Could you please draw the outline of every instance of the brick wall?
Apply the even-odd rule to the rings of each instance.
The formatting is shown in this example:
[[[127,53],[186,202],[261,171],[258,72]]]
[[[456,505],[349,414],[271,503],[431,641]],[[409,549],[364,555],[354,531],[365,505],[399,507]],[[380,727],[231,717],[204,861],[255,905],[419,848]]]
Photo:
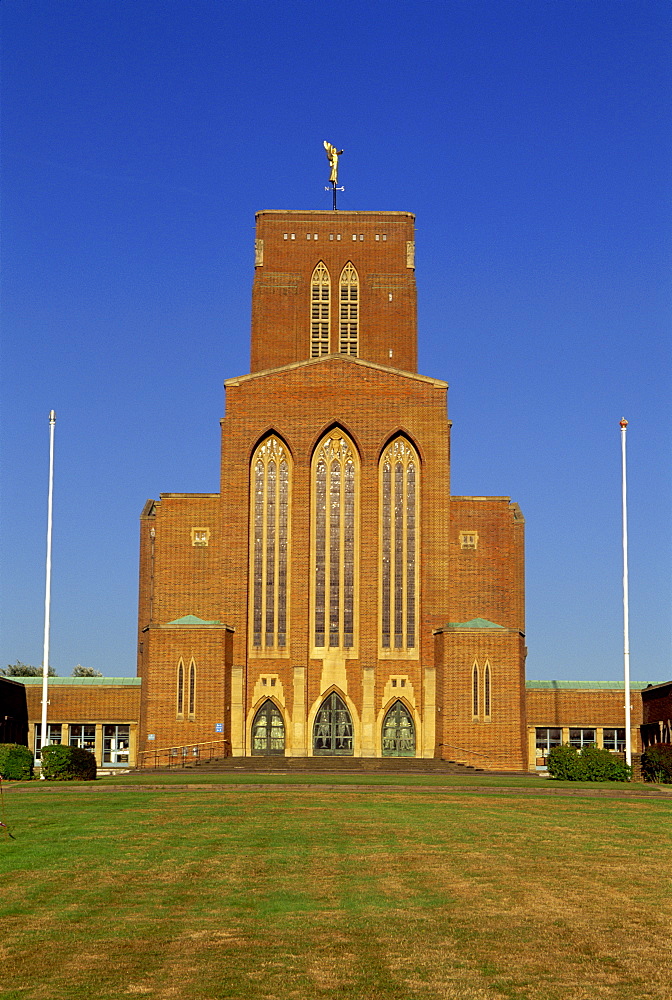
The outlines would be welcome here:
[[[331,276],[331,332],[330,353],[338,353],[339,313],[339,278],[343,268],[350,260],[358,272],[360,284],[360,319],[359,358],[410,371],[417,369],[417,297],[413,267],[408,267],[407,244],[414,241],[414,217],[408,213],[264,211],[257,214],[257,237],[260,262],[255,269],[252,306],[251,371],[256,372],[308,359],[310,355],[310,285],[314,268],[322,260]]]

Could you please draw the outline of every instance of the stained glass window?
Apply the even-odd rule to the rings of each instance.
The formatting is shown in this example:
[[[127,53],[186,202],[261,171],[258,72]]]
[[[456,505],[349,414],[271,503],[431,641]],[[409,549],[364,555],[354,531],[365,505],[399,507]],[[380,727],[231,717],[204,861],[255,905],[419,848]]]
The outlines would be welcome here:
[[[311,357],[315,358],[329,354],[330,322],[330,278],[329,273],[324,263],[320,262],[314,270],[311,281]]]
[[[381,503],[381,536],[380,540],[381,562],[381,645],[384,650],[413,651],[417,645],[417,530],[418,476],[419,462],[416,452],[405,439],[399,438],[388,447],[382,457],[380,465]]]
[[[314,461],[315,533],[314,599],[314,645],[319,648],[325,647],[350,649],[354,646],[355,624],[357,539],[356,528],[357,462],[352,443],[339,432],[333,431],[318,447]]]
[[[250,559],[251,587],[251,617],[252,647],[258,649],[285,649],[287,644],[287,596],[288,584],[287,573],[289,549],[290,459],[287,449],[277,437],[271,436],[259,446],[252,460],[251,475],[252,510],[252,530]]]
[[[358,353],[359,311],[359,281],[357,272],[350,262],[343,269],[340,279],[340,330],[339,353],[357,357]]]

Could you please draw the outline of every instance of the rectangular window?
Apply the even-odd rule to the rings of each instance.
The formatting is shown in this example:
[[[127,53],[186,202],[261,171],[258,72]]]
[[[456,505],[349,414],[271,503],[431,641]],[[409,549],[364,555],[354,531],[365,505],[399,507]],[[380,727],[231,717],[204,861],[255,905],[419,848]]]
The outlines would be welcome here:
[[[47,735],[48,733],[47,745],[60,745],[62,741],[62,725],[59,723],[47,723]],[[41,723],[35,724],[35,751],[34,755],[36,759],[40,759],[41,741]]]
[[[465,550],[476,550],[478,546],[478,533],[473,531],[461,531],[459,535],[460,545],[461,549]]]
[[[95,749],[95,724],[89,725],[70,724],[69,729],[69,746],[90,750],[92,753]]]
[[[626,744],[625,728],[604,728],[603,733],[603,747],[608,750],[614,751],[625,752]]]
[[[546,765],[546,760],[549,750],[562,744],[562,732],[561,728],[553,728],[537,727],[535,744],[536,748],[536,768],[544,768]]]
[[[580,749],[584,746],[594,745],[596,741],[595,734],[595,729],[574,728],[570,728],[569,733],[569,741],[570,745]]]

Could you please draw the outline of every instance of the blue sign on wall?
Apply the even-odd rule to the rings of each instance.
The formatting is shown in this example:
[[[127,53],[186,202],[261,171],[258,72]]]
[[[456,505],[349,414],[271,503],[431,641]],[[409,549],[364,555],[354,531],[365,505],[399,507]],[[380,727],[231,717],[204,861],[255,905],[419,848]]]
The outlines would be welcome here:
[[[219,724],[215,724],[215,732],[218,733],[223,733],[224,729],[224,724],[222,723],[217,723]]]

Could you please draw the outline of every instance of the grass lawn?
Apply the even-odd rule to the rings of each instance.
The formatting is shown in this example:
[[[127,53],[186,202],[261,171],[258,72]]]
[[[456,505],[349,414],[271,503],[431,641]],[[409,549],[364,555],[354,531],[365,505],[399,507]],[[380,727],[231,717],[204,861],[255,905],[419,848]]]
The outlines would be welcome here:
[[[16,840],[0,839],[1,900],[0,999],[107,1000],[129,997],[258,1000],[404,1000],[524,998],[528,1000],[669,1000],[670,885],[672,801],[544,796],[426,794],[407,788],[333,789],[316,786],[310,789],[227,789],[225,794],[183,789],[88,792],[5,792],[3,808]]]

